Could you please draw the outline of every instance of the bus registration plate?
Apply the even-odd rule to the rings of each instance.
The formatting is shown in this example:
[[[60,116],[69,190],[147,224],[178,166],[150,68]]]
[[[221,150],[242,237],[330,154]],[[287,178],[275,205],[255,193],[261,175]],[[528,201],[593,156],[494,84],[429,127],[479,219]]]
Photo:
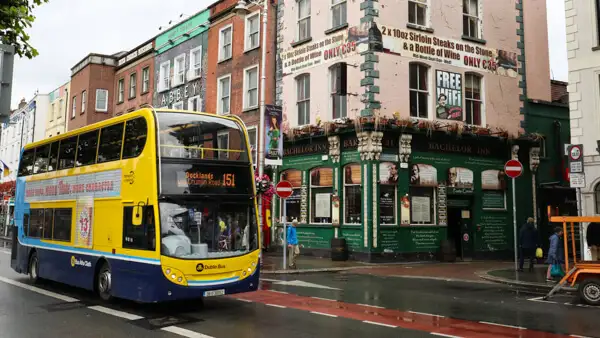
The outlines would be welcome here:
[[[220,296],[225,294],[225,290],[223,289],[218,289],[220,290],[216,290],[206,291],[204,293],[204,297]]]

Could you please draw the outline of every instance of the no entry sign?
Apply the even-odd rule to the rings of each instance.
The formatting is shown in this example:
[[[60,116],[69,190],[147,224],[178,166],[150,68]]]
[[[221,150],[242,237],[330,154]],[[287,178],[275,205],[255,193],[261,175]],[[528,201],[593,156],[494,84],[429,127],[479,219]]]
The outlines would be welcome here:
[[[280,198],[285,199],[286,199],[291,196],[293,192],[292,185],[289,181],[282,181],[277,184],[275,189],[276,193]]]
[[[517,160],[510,160],[506,162],[504,169],[507,176],[513,179],[517,178],[521,175],[523,171],[523,167],[521,163]]]

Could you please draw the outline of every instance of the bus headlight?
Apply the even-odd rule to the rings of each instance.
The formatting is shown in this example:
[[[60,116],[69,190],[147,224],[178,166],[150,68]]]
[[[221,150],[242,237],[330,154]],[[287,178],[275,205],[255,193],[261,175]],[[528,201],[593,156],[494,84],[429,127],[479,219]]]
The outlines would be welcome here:
[[[168,276],[171,272],[171,269],[167,268],[165,271],[165,272]]]
[[[188,285],[187,280],[182,272],[178,270],[171,267],[163,267],[162,271],[166,278],[172,282],[179,285],[186,286]]]

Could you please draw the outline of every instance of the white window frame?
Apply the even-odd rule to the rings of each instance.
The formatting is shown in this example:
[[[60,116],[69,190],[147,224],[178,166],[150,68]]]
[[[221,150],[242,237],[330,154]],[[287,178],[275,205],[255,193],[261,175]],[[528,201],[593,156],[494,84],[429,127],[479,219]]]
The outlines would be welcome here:
[[[254,140],[255,141],[254,145],[256,148],[255,154],[253,156],[252,153],[252,149],[250,152],[253,157],[252,159],[253,163],[253,166],[257,167],[258,155],[258,126],[254,125],[254,126],[247,127],[248,136],[249,135],[250,137],[250,134],[251,130],[255,131],[255,135]],[[252,146],[252,144],[250,141],[250,145]],[[251,138],[249,137],[249,141]]]
[[[137,73],[135,72],[129,75],[129,94],[128,98],[131,99],[135,98],[137,95]]]
[[[201,95],[198,95],[188,98],[188,109],[186,110],[194,111],[198,111],[198,112],[202,111],[202,100],[200,96]],[[198,109],[196,110],[193,109],[193,104],[194,100],[196,100]]]
[[[464,108],[464,121],[466,124],[467,118],[467,102],[469,101],[480,102],[480,111],[481,117],[480,115],[481,124],[476,126],[486,126],[485,111],[485,93],[484,78],[481,74],[470,72],[464,73]],[[468,80],[471,76],[478,78],[479,82],[480,98],[479,100],[467,98],[466,91]],[[474,123],[470,125],[475,125]]]
[[[260,76],[258,64],[248,67],[243,70],[243,108],[248,110],[257,108],[259,105],[259,80]],[[248,92],[251,90],[249,82],[249,75],[248,75],[251,70],[256,70],[256,86],[254,89],[256,92],[256,105],[250,106],[249,101],[250,96]]]
[[[174,66],[173,83],[173,87],[181,85],[185,82],[185,70],[186,66],[185,64],[186,54],[181,54],[174,58]],[[182,69],[181,70],[179,66],[179,61],[181,61],[182,65]]]
[[[463,5],[463,34],[468,37],[478,39],[482,39],[483,34],[482,25],[483,27],[481,0],[466,0],[469,4],[468,8],[471,8],[470,3],[475,2],[476,4],[477,12],[475,15],[472,13],[465,13],[466,10]],[[464,26],[464,17],[475,18],[477,27],[474,30],[476,36],[468,34],[464,34],[465,27]],[[469,31],[470,33],[470,28]]]
[[[217,79],[217,115],[226,115],[231,113],[231,74],[227,74],[227,75],[222,76]],[[229,103],[228,106],[229,106],[229,110],[227,112],[223,111],[222,102],[223,97],[221,97],[222,91],[222,80],[226,79],[227,77],[229,80],[228,93],[229,93],[227,98]]]
[[[342,183],[343,189],[344,208],[343,213],[343,224],[348,225],[361,225],[362,219],[360,221],[359,219],[357,223],[352,223],[346,219],[346,209],[348,206],[346,199],[346,187],[349,186],[361,186],[361,183],[355,184],[347,184],[346,181],[346,167],[352,166],[353,165],[357,165],[361,170],[361,179],[362,177],[362,169],[360,163],[348,163],[341,168],[343,171],[343,179]],[[359,208],[361,210],[362,210],[364,201],[361,193],[361,204]]]
[[[348,24],[347,11],[348,10],[347,5],[347,0],[332,0],[331,3],[330,14],[331,12],[330,19],[330,28],[333,29],[340,27],[341,27]],[[337,7],[342,7],[342,6],[346,7],[346,16],[343,21],[338,25],[334,25],[334,9]]]
[[[183,110],[184,105],[183,101],[177,101],[172,104],[172,109],[177,110]]]
[[[230,24],[223,27],[219,30],[219,43],[218,58],[218,62],[220,62],[228,60],[232,58],[233,52],[233,26],[234,25]],[[224,43],[223,34],[223,33],[230,28],[231,34],[230,32],[231,40],[228,44]],[[226,45],[229,45],[231,48],[230,55],[226,57],[226,56],[222,55],[224,54],[223,48],[224,49]]]
[[[104,89],[98,88],[100,89],[96,89],[95,106],[95,111],[98,112],[108,112],[108,105],[109,97],[108,99],[109,93],[110,92],[106,89]],[[98,107],[98,101],[99,93],[101,92],[105,92],[106,94],[106,98],[105,102],[104,107]]]
[[[162,62],[159,67],[158,91],[158,92],[162,92],[166,91],[170,89],[170,60],[169,60]]]
[[[85,90],[83,91],[82,92],[82,96],[81,109],[81,113],[85,113],[85,108],[87,101],[87,91]]]
[[[150,74],[150,67],[148,66],[142,69],[142,89],[141,94],[145,94],[145,93],[149,92]]]
[[[229,150],[230,137],[229,136],[229,131],[222,131],[217,133],[217,147],[220,149],[225,149]],[[219,143],[220,140],[222,136],[227,136],[227,147],[225,148],[221,148],[221,146]],[[229,152],[225,152],[225,158],[229,159]]]
[[[409,84],[409,116],[420,119],[430,119],[432,115],[432,111],[430,89],[432,81],[431,77],[431,73],[432,73],[431,69],[428,65],[418,62],[410,62],[409,65],[409,75],[408,80]],[[413,91],[420,93],[424,93],[427,94],[426,106],[427,108],[427,116],[425,117],[414,116],[410,115],[410,93]],[[427,69],[427,73],[426,77],[427,81],[427,90],[424,90],[416,88],[410,88],[410,68],[413,64],[419,67],[424,67]],[[417,80],[417,84],[419,84],[419,77]],[[417,77],[419,74],[418,69],[417,71]],[[418,106],[417,108],[417,115],[418,113]]]
[[[430,19],[430,0],[408,0],[408,6],[407,10],[410,11],[410,5],[412,2],[415,6],[415,11],[418,11],[417,10],[417,6],[421,5],[425,7],[425,16],[424,20],[425,20],[424,24],[422,25],[417,22],[412,22],[408,21],[408,23],[415,26],[424,27],[429,27],[431,26]],[[415,18],[418,22],[418,17],[417,12],[415,14]]]
[[[260,11],[255,11],[255,12],[247,15],[245,19],[244,41],[244,51],[246,52],[260,47],[261,43],[261,20]],[[250,20],[254,19],[255,17],[258,22],[257,26],[258,28],[257,32],[250,32]],[[257,40],[257,44],[254,46],[251,45],[251,35],[255,34],[258,36]]]
[[[329,83],[329,87],[330,97],[329,102],[331,115],[333,119],[339,118],[343,118],[348,116],[348,108],[347,95],[337,95],[337,88],[334,88],[335,80],[335,76],[334,71],[339,70],[341,73],[342,69],[341,62],[328,67]],[[339,100],[338,104],[340,104],[344,101],[345,103],[343,111],[340,107],[340,116],[335,117],[334,110],[334,102],[336,99]],[[348,69],[346,65],[346,92],[347,90]]]
[[[202,45],[199,46],[191,50],[189,58],[190,62],[189,69],[187,73],[187,80],[190,81],[201,77],[202,73],[202,54],[203,50],[202,49]],[[196,67],[195,62],[196,61],[194,55],[195,52],[199,52],[199,65],[200,66]]]
[[[311,88],[311,78],[310,73],[299,74],[295,79],[296,89],[296,110],[298,118],[298,126],[302,126],[305,125],[310,124],[311,106],[310,108],[311,92],[310,94]],[[305,79],[303,78],[308,77],[309,87],[309,94],[307,99],[306,95],[306,91],[304,91],[305,96],[301,100],[298,95],[300,83],[300,78]],[[303,104],[308,101],[308,121],[302,121],[307,123],[299,124],[300,118],[300,111],[299,107],[301,103]],[[302,85],[304,85],[304,81],[302,81]]]
[[[72,99],[72,112],[71,117],[72,119],[76,117],[77,107],[77,96],[74,96]],[[13,130],[13,137],[14,135],[14,128]]]
[[[119,104],[124,102],[124,78],[122,78],[118,80],[118,98],[117,103]]]
[[[305,40],[311,38],[312,34],[311,27],[311,0],[298,0],[297,2],[298,10],[297,14],[296,35],[297,41],[300,41]],[[301,37],[300,34],[300,25],[302,21],[306,21],[308,22],[307,27],[307,36]],[[308,3],[308,15],[304,17],[301,17],[300,6],[301,8],[301,3],[305,3],[303,2]],[[322,1],[324,0],[319,0]]]

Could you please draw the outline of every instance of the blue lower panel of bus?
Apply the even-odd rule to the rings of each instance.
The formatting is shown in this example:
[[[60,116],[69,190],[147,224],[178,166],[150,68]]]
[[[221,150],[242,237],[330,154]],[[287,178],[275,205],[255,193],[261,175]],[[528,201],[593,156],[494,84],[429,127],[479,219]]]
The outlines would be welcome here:
[[[253,275],[243,280],[235,281],[224,281],[218,284],[203,286],[180,286],[170,282],[165,278],[159,265],[104,257],[110,266],[112,274],[112,294],[116,297],[145,303],[197,298],[203,297],[205,291],[224,289],[224,294],[232,294],[257,290],[259,281],[260,267],[256,269]],[[39,277],[90,290],[94,290],[95,274],[101,267],[97,265],[102,257],[75,252],[70,252],[41,248],[34,248],[19,245],[17,262],[13,262],[13,267],[17,272],[27,273],[31,250],[36,250],[39,260]]]

